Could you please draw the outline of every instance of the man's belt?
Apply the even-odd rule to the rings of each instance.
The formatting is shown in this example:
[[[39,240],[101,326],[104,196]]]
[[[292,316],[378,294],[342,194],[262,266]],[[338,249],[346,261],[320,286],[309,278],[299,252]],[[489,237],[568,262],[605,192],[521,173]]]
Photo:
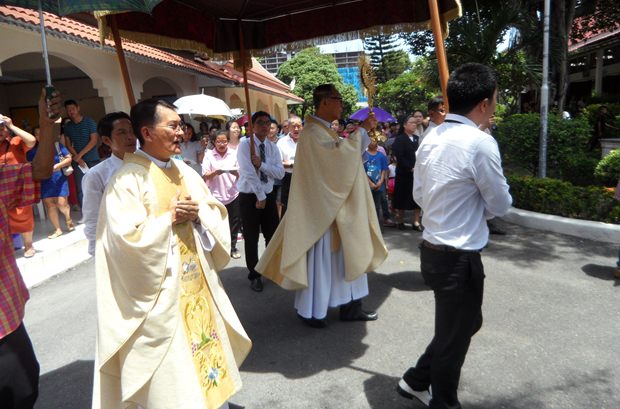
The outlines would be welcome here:
[[[446,252],[450,252],[473,253],[478,253],[482,250],[469,250],[459,249],[455,247],[446,245],[440,245],[431,243],[425,240],[423,240],[421,245],[429,249],[437,251]]]

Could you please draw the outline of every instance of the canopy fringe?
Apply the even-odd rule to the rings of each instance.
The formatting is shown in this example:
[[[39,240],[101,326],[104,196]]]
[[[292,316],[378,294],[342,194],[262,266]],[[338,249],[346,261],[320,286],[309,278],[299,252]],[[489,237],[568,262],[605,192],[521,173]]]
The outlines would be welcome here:
[[[376,26],[361,30],[325,36],[288,43],[275,45],[261,49],[248,49],[248,53],[255,57],[263,56],[283,51],[293,51],[315,46],[364,38],[369,36],[397,34],[403,32],[407,32],[431,29],[430,20],[423,22]],[[239,51],[215,53],[205,45],[196,41],[184,39],[176,39],[154,34],[119,30],[120,35],[124,38],[137,42],[159,47],[180,50],[192,50],[196,52],[203,52],[213,59],[220,60],[239,59]],[[93,13],[98,21],[100,41],[103,45],[105,38],[112,39],[111,31],[106,22],[105,16],[115,13],[112,11],[101,11]],[[448,34],[448,26],[447,22],[461,16],[461,3],[456,1],[457,7],[441,15],[442,27],[442,35],[445,39]]]

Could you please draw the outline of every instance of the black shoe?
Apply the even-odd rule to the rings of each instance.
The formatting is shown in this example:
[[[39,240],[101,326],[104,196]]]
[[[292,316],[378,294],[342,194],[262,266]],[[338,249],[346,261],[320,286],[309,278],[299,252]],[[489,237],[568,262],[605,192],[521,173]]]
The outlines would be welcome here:
[[[354,300],[349,303],[341,306],[340,309],[340,321],[373,321],[378,319],[378,314],[374,311],[366,311],[362,309],[362,304],[361,300]]]
[[[404,223],[398,223],[397,226],[398,230],[405,230],[406,228]]]
[[[251,280],[251,284],[250,286],[253,291],[258,292],[262,292],[263,290],[263,286],[262,279],[259,277]]]
[[[231,257],[234,259],[239,259],[241,256],[238,250],[237,249],[233,249],[231,252]]]
[[[297,314],[300,319],[308,326],[314,328],[326,328],[327,326],[326,320],[324,319],[310,318],[306,318],[298,314]]]
[[[422,232],[423,230],[423,226],[419,223],[414,223],[411,228],[413,229],[411,230]]]

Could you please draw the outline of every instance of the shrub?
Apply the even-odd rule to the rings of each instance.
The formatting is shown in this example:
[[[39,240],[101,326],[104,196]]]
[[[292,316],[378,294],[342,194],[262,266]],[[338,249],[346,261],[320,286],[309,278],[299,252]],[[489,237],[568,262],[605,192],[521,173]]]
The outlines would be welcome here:
[[[620,204],[614,198],[614,192],[602,187],[592,186],[575,186],[568,182],[549,178],[537,178],[526,176],[515,176],[511,175],[507,177],[513,199],[513,206],[517,208],[572,218],[620,224]]]
[[[595,169],[595,175],[600,178],[604,185],[615,185],[620,178],[620,149],[615,149],[599,161]]]
[[[547,173],[549,177],[565,180],[580,185],[588,185],[594,182],[594,170],[598,161],[597,152],[588,151],[586,147],[591,134],[590,125],[584,117],[579,117],[569,120],[564,120],[555,115],[549,115],[549,125],[547,148]],[[509,168],[516,171],[525,171],[534,177],[538,172],[539,160],[540,114],[517,114],[505,118],[498,127],[497,138],[505,165]]]

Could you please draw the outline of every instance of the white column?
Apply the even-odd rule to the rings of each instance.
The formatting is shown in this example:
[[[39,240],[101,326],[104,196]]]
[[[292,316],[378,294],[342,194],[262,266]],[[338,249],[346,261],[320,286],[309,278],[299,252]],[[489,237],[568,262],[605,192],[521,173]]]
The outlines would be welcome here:
[[[596,61],[595,74],[594,91],[595,95],[599,96],[602,95],[602,91],[603,69],[603,63],[604,49],[599,49],[596,53]]]

